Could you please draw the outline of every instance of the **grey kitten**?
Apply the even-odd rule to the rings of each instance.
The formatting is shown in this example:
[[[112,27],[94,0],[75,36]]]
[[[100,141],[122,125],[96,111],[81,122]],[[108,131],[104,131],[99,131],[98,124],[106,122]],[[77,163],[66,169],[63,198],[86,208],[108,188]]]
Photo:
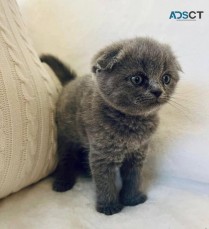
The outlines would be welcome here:
[[[155,131],[158,125],[158,110],[168,101],[174,90],[179,79],[180,66],[168,45],[162,44],[152,39],[144,38],[136,38],[115,43],[101,50],[94,58],[92,62],[92,75],[76,78],[75,74],[69,70],[59,60],[52,56],[42,56],[41,60],[49,64],[57,74],[64,85],[57,107],[58,141],[58,149],[59,161],[53,186],[53,190],[61,192],[71,189],[75,183],[79,167],[87,171],[90,164],[90,170],[96,186],[97,203],[96,206],[97,211],[109,215],[120,212],[123,206],[133,206],[145,202],[147,196],[140,191],[141,175],[142,168],[151,136]],[[122,181],[122,189],[118,191],[115,184],[116,172],[116,167],[120,169],[120,173]]]

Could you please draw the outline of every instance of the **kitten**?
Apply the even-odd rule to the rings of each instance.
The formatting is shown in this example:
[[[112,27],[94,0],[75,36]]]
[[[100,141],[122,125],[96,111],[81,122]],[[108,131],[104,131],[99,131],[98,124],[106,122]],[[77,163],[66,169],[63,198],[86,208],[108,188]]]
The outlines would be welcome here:
[[[147,149],[149,144],[150,138],[155,131],[158,125],[158,111],[169,99],[173,93],[179,78],[180,66],[168,45],[162,44],[152,39],[144,38],[136,38],[115,43],[101,50],[94,58],[92,62],[92,75],[76,78],[75,74],[69,70],[56,58],[52,56],[42,56],[41,60],[49,64],[63,83],[64,87],[57,106],[58,142],[58,149],[59,161],[53,186],[53,190],[61,192],[71,189],[75,183],[78,172],[78,167],[89,164],[96,188],[97,202],[96,207],[97,211],[109,215],[120,212],[123,206],[133,206],[145,202],[147,196],[140,191],[141,176],[141,172]],[[122,181],[122,187],[119,194],[115,184],[116,172],[116,167],[120,168],[120,173]]]

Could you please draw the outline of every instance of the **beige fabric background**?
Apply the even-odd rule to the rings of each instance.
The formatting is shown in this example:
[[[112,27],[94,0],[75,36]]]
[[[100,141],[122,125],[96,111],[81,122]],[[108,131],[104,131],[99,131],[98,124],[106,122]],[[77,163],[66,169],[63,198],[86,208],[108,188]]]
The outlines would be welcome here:
[[[41,179],[47,175],[54,169],[56,161],[56,157],[55,153],[56,149],[56,129],[54,119],[55,104],[59,93],[60,87],[59,83],[52,78],[45,70],[32,46],[18,8],[15,0],[0,0],[0,198],[5,196]]]

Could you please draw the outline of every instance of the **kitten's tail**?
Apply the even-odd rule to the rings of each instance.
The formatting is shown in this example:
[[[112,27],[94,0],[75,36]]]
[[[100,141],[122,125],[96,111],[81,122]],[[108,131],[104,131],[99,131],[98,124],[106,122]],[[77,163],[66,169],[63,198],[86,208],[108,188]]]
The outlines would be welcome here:
[[[59,79],[62,85],[64,85],[70,81],[76,78],[76,75],[74,71],[73,71],[64,64],[57,58],[51,55],[41,55],[40,59],[42,63],[43,62],[44,62],[51,67],[51,68],[57,76]]]

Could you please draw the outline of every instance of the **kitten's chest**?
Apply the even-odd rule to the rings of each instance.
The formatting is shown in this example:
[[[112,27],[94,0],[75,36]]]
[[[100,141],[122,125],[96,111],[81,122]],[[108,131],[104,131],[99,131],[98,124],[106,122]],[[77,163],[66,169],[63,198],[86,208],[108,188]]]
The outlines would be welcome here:
[[[125,128],[120,126],[111,126],[110,128],[106,128],[102,133],[103,136],[99,139],[95,139],[98,143],[100,139],[102,144],[101,148],[104,150],[102,151],[109,159],[109,160],[113,161],[117,164],[118,163],[119,165],[123,162],[124,158],[134,153],[140,157],[144,158],[144,156],[145,150],[148,145],[149,140],[155,128],[154,127],[152,132],[148,126],[138,126],[134,125],[136,126],[130,126]]]
[[[122,151],[132,152],[137,151],[141,148],[140,147],[147,143],[152,135],[155,131],[157,127],[158,123],[158,119],[156,118],[142,118],[144,119],[137,118],[129,119],[131,118],[128,119],[118,120],[118,122],[112,123],[109,125],[105,134],[109,136],[109,140],[113,143],[115,147]]]
[[[119,119],[115,124],[113,127],[119,136],[120,135],[129,138],[134,141],[136,139],[140,140],[141,139],[148,137],[156,130],[158,123],[158,119],[157,117],[143,118],[134,117],[132,118],[128,117],[130,118]]]

